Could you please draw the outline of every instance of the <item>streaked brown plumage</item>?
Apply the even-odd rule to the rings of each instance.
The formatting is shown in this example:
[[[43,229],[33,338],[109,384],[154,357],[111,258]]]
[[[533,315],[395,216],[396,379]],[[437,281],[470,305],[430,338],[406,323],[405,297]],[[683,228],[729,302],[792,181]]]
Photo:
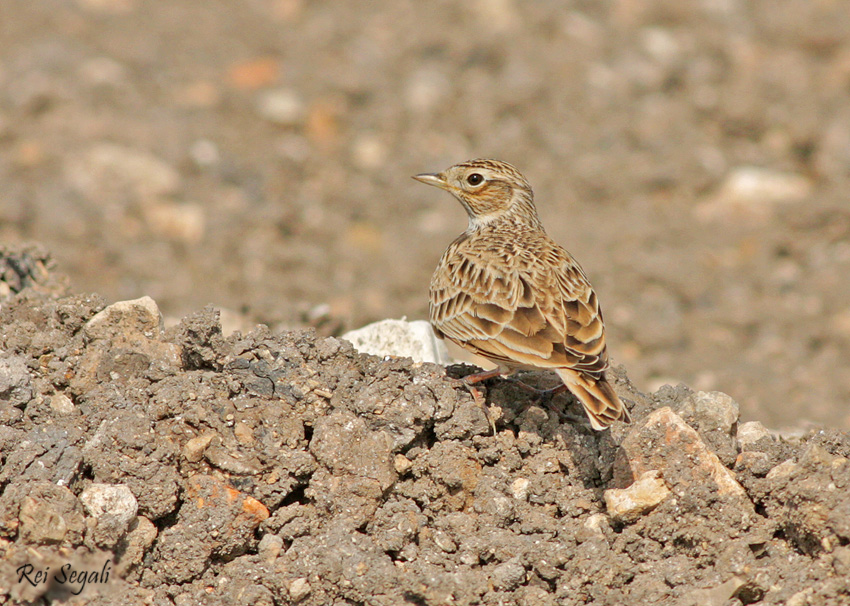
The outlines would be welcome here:
[[[608,363],[602,314],[595,293],[577,262],[545,233],[534,206],[532,189],[526,180],[513,166],[500,161],[479,159],[457,164],[440,173],[416,175],[414,179],[449,191],[460,201],[469,216],[469,227],[445,251],[432,278],[430,290],[430,321],[438,335],[496,363],[501,374],[528,369],[552,369],[559,375],[564,384],[582,403],[594,429],[602,430],[616,420],[629,421],[628,412],[606,378]],[[482,374],[469,382],[492,376],[494,372]]]

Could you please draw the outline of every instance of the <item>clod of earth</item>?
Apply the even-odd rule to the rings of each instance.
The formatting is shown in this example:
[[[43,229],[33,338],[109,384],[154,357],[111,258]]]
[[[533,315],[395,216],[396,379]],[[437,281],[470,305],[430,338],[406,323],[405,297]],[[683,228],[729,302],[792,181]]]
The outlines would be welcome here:
[[[596,433],[589,426],[565,424],[510,383],[495,380],[487,390],[488,404],[501,410],[496,436],[467,392],[438,365],[357,354],[349,343],[302,330],[275,334],[264,328],[223,337],[216,312],[208,307],[164,331],[155,303],[148,298],[106,306],[98,295],[63,295],[42,287],[44,262],[32,262],[32,276],[17,274],[0,306],[0,591],[15,603],[42,599],[69,602],[68,586],[19,582],[17,570],[26,564],[94,569],[112,563],[108,586],[90,582],[82,597],[90,604],[499,604],[725,604],[848,603],[850,594],[850,435],[832,430],[812,431],[799,438],[783,438],[754,423],[739,423],[736,404],[726,395],[667,386],[650,395],[637,392],[621,367],[612,373],[618,391],[631,408],[634,424]],[[567,396],[555,403],[576,406]]]

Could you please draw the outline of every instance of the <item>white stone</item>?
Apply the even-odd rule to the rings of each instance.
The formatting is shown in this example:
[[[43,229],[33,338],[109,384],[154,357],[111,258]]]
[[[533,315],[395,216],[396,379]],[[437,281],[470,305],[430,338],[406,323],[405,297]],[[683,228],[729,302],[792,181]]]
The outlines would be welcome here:
[[[98,56],[90,59],[82,63],[79,69],[79,72],[83,79],[92,84],[99,85],[117,85],[126,79],[126,71],[123,65],[110,57],[102,56]]]
[[[202,138],[194,142],[189,149],[189,154],[195,165],[201,168],[207,168],[219,164],[221,159],[220,151],[217,145],[209,139]]]
[[[122,484],[115,485],[95,483],[86,488],[81,494],[79,498],[89,515],[97,519],[111,517],[117,525],[126,530],[130,523],[137,515],[138,506],[136,498],[127,486]]]
[[[409,321],[402,319],[400,320],[382,320],[345,334],[341,337],[351,342],[357,350],[363,353],[381,356],[409,357],[418,362],[431,362],[445,365],[452,362],[443,342],[437,339],[428,321]]]
[[[296,92],[288,89],[281,88],[267,91],[258,97],[257,106],[257,111],[259,115],[273,123],[284,126],[291,126],[300,123],[304,118],[306,111],[303,102]]]
[[[789,477],[798,470],[798,465],[793,460],[789,459],[777,465],[769,471],[766,477],[769,480],[777,480]]]
[[[113,322],[119,323],[124,320],[128,321],[128,325],[143,331],[150,338],[156,336],[156,332],[162,330],[163,322],[161,314],[155,301],[150,296],[144,296],[138,299],[117,302],[110,305],[95,315],[86,323],[85,328],[87,335],[93,338],[102,338],[111,336],[114,331],[112,327]]]
[[[811,182],[806,177],[797,174],[780,172],[758,167],[748,166],[743,166],[735,169],[730,173],[721,187],[721,194],[727,201],[746,203],[770,203],[792,201],[803,199],[810,194],[812,187]]]
[[[110,143],[98,143],[82,154],[71,154],[65,167],[66,177],[73,188],[83,195],[95,200],[112,200],[130,196],[142,202],[175,195],[180,187],[180,176],[177,170],[161,159],[149,152]]]
[[[584,528],[599,536],[604,536],[604,529],[609,526],[608,521],[605,514],[597,513],[589,516],[586,520],[583,525]]]
[[[365,170],[371,170],[376,169],[384,165],[388,152],[387,148],[381,140],[373,134],[365,134],[357,138],[352,147],[352,157],[355,164],[358,168]]]
[[[444,73],[433,68],[420,68],[410,76],[405,88],[405,98],[408,108],[417,112],[428,112],[436,108],[447,96],[451,88],[449,80]]]
[[[717,192],[712,198],[696,207],[695,211],[698,218],[705,219],[734,216],[741,213],[763,217],[775,205],[802,201],[811,195],[813,188],[811,180],[800,174],[790,173],[752,166],[740,166],[732,170],[720,186]]]
[[[197,244],[204,236],[206,229],[206,218],[204,209],[200,204],[189,202],[160,201],[146,205],[143,211],[145,221],[153,233],[160,237],[189,244]]]
[[[68,414],[74,411],[75,407],[71,399],[67,395],[59,393],[50,397],[50,405],[51,409],[61,414]]]
[[[311,592],[311,587],[307,579],[303,577],[293,580],[289,587],[289,594],[291,599],[295,602],[297,602],[307,597]]]
[[[741,448],[743,449],[748,446],[757,442],[766,437],[772,439],[772,433],[762,424],[756,421],[752,421],[741,424],[738,428],[737,435],[737,439]]]
[[[679,44],[675,37],[669,29],[662,27],[646,27],[640,33],[641,40],[644,50],[655,60],[664,65],[671,65],[681,56],[681,49]]]
[[[514,497],[519,500],[525,500],[528,495],[528,488],[530,483],[528,479],[524,478],[517,478],[511,485],[511,490]]]

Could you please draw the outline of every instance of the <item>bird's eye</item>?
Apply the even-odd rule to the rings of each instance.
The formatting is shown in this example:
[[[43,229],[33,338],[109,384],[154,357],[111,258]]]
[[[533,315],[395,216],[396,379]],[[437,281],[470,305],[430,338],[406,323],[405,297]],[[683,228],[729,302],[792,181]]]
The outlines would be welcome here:
[[[482,175],[478,173],[473,173],[468,176],[466,180],[469,185],[476,186],[482,183],[484,179]]]

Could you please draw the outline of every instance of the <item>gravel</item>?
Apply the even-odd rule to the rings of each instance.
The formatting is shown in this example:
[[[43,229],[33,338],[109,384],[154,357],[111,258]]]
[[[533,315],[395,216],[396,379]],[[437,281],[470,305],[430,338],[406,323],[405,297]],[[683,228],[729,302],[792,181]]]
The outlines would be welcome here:
[[[245,332],[259,322],[279,330],[315,327],[321,336],[336,336],[386,318],[426,319],[428,279],[442,251],[467,225],[461,205],[409,179],[473,157],[497,157],[517,165],[533,184],[540,213],[548,232],[578,258],[601,298],[613,358],[645,392],[682,381],[699,391],[728,393],[746,417],[773,429],[826,426],[849,430],[850,284],[850,103],[850,12],[842,1],[783,0],[542,2],[503,0],[357,3],[257,0],[249,3],[117,0],[6,1],[0,23],[4,57],[0,77],[0,241],[17,245],[34,239],[56,252],[79,292],[98,292],[111,302],[151,296],[171,322],[214,302]],[[28,272],[8,259],[0,274]]]

